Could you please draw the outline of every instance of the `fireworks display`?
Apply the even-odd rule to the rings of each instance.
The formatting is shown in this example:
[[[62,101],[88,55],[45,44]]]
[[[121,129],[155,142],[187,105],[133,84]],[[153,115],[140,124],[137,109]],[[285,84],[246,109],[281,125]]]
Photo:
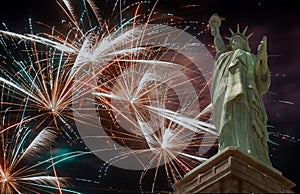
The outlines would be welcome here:
[[[202,34],[210,35],[207,23],[188,19],[160,9],[158,5],[161,1],[104,1],[99,3],[89,0],[75,1],[61,0],[56,3],[64,19],[56,18],[61,23],[55,27],[45,23],[37,23],[45,30],[35,33],[35,26],[30,19],[27,33],[22,34],[10,31],[6,24],[0,32],[1,53],[0,84],[1,89],[0,136],[1,149],[0,154],[0,177],[1,193],[49,193],[53,192],[66,193],[96,192],[119,193],[133,192],[146,193],[167,193],[172,191],[172,184],[181,178],[188,172],[216,153],[218,133],[211,121],[210,83],[213,66],[212,48],[205,37],[200,41]],[[120,179],[109,175],[121,170],[133,175],[136,185],[131,187],[116,186]],[[272,144],[277,146],[276,137],[284,138],[297,143],[298,139],[272,129],[276,127],[269,126]],[[71,172],[76,166],[89,164],[89,172],[75,173]],[[179,9],[193,8],[200,5],[188,4]],[[293,103],[281,100],[280,103]]]

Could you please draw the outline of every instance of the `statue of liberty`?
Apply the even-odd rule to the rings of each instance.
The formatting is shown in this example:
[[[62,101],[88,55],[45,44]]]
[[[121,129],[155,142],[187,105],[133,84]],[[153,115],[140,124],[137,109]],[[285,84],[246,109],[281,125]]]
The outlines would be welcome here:
[[[229,39],[231,48],[226,47],[220,33],[221,20],[225,19],[215,14],[209,19],[209,24],[211,29],[211,33],[214,37],[214,43],[216,50],[214,71],[212,83],[213,120],[216,127],[219,131],[219,152],[229,146],[236,146],[241,151],[250,155],[257,160],[271,167],[268,150],[267,116],[262,99],[262,95],[268,91],[270,84],[270,76],[267,61],[267,37],[263,37],[257,49],[257,55],[251,53],[248,40],[252,34],[246,35],[247,26],[242,33],[237,25],[237,32],[233,32],[230,28],[231,36]]]

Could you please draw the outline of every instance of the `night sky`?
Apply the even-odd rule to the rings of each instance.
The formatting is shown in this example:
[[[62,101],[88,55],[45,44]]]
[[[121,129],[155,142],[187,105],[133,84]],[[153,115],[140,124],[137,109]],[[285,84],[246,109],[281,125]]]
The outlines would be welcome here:
[[[271,127],[268,128],[269,132],[279,132],[277,136],[270,135],[270,140],[279,145],[272,145],[270,151],[272,164],[277,169],[286,177],[298,185],[292,190],[300,194],[299,156],[296,155],[299,153],[300,121],[300,89],[299,85],[300,81],[300,61],[299,57],[300,45],[300,13],[295,1],[287,1],[281,0],[277,1],[265,0],[240,1],[234,0],[225,1],[213,0],[188,0],[184,1],[178,0],[160,0],[156,8],[161,12],[168,12],[181,17],[187,20],[195,20],[206,23],[212,14],[216,13],[226,18],[223,22],[221,28],[221,33],[223,36],[230,36],[229,28],[236,29],[236,24],[240,24],[242,30],[245,26],[249,26],[248,33],[254,32],[254,35],[249,39],[251,49],[255,54],[259,42],[264,34],[268,39],[269,67],[271,71],[271,86],[269,92],[263,97],[269,119],[268,123]],[[135,191],[139,189],[137,184],[140,174],[133,172],[111,168],[108,172],[106,177],[97,179],[99,169],[98,165],[101,165],[101,161],[98,161],[96,157],[92,156],[78,160],[73,160],[73,166],[63,167],[64,175],[80,177],[88,179],[92,176],[94,181],[101,181],[101,184],[83,183],[80,181],[73,181],[74,186],[81,185],[79,190],[88,193],[97,192],[97,187],[105,188],[99,193],[123,193],[116,191],[121,190]],[[17,1],[11,0],[9,6],[0,6],[0,22],[6,24],[10,30],[21,34],[27,31],[28,18],[32,18],[33,23],[40,21],[51,26],[58,24],[64,16],[57,3],[53,0],[37,0]],[[206,33],[203,40],[208,42],[213,40],[209,33]],[[181,9],[187,5],[196,5],[200,5]],[[214,55],[213,49],[209,48],[212,52]],[[117,183],[116,180],[122,180]],[[105,8],[99,7],[100,10]]]

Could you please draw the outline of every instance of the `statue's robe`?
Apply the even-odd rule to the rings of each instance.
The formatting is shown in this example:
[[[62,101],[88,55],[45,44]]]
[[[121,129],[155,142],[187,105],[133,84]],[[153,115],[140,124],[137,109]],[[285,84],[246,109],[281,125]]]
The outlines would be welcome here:
[[[251,155],[255,158],[266,164],[271,166],[269,158],[267,142],[268,138],[267,129],[267,116],[262,99],[262,95],[268,91],[270,84],[269,68],[266,72],[262,72],[261,67],[258,72],[254,72],[254,65],[256,58],[254,55],[241,49],[238,49],[221,53],[216,60],[212,84],[213,121],[216,127],[219,131],[219,151],[229,146],[236,146],[242,151]],[[267,74],[267,76],[261,76]]]

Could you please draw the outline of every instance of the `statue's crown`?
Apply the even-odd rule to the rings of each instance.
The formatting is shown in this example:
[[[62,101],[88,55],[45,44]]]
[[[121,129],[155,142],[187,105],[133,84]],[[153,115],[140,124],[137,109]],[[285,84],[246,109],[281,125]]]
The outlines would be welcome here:
[[[231,37],[224,37],[227,39],[231,42],[232,40],[235,36],[239,36],[243,38],[248,42],[248,39],[254,34],[252,33],[248,35],[246,35],[246,32],[248,28],[248,26],[246,26],[244,30],[242,31],[244,32],[240,32],[240,28],[238,23],[237,25],[237,32],[233,32],[233,31],[230,27],[229,29],[231,33]]]

